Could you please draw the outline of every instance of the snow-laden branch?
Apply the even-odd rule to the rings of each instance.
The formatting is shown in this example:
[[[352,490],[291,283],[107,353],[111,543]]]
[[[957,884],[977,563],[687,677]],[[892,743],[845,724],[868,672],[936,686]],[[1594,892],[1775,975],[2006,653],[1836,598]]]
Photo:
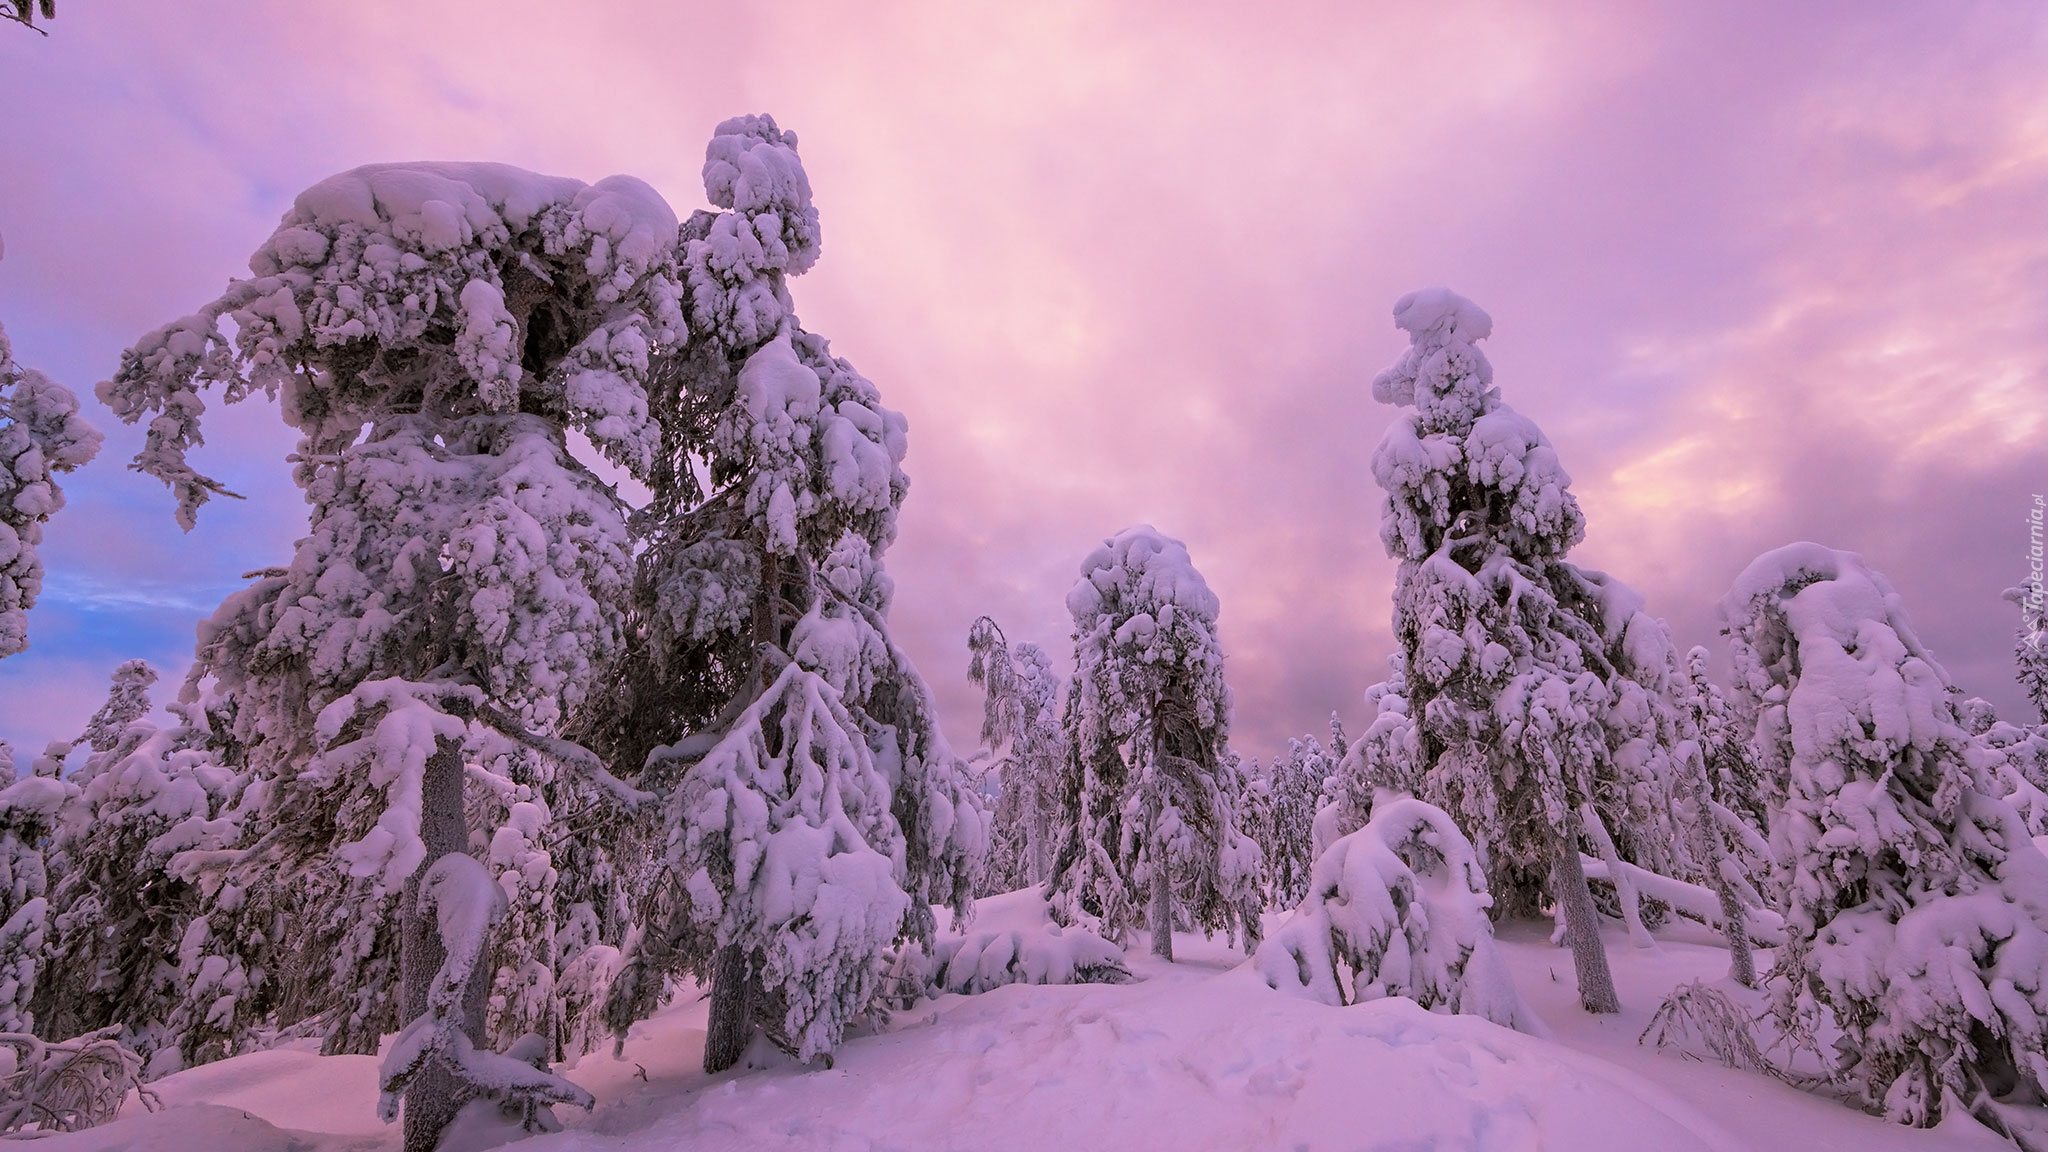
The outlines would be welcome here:
[[[629,810],[659,800],[655,794],[638,789],[614,776],[597,755],[581,745],[564,739],[530,732],[516,717],[488,704],[478,706],[475,717],[492,731],[519,745],[548,757],[579,772]]]

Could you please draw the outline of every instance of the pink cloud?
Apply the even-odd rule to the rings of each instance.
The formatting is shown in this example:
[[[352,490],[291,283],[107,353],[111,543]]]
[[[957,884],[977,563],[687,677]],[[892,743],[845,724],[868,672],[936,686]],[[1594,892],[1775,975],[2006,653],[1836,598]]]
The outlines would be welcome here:
[[[822,263],[794,286],[800,311],[910,416],[912,493],[890,566],[900,589],[894,619],[964,744],[976,728],[963,636],[982,611],[1058,654],[1066,643],[1062,596],[1082,555],[1102,537],[1141,520],[1184,539],[1221,598],[1241,743],[1262,755],[1336,710],[1362,720],[1361,690],[1384,673],[1392,567],[1381,552],[1368,458],[1393,411],[1371,403],[1367,383],[1401,348],[1387,309],[1407,289],[1444,282],[1481,301],[1499,321],[1491,349],[1507,399],[1547,428],[1592,517],[1584,558],[1638,585],[1690,642],[1711,639],[1710,605],[1749,556],[1800,534],[1870,554],[1966,686],[2010,706],[2006,607],[1969,584],[2013,549],[1999,508],[2048,483],[2040,426],[2048,377],[2048,196],[2048,45],[2025,13],[1996,5],[1825,8],[1448,5],[1397,13],[1356,6],[732,6],[606,5],[564,19],[555,5],[483,4],[317,9],[243,3],[200,21],[183,9],[67,12],[48,39],[0,36],[0,67],[46,97],[47,114],[0,122],[0,199],[0,311],[22,355],[84,391],[136,335],[210,297],[306,183],[366,160],[479,156],[582,177],[641,174],[685,211],[698,204],[702,140],[724,115],[766,109],[799,132],[826,228]],[[192,537],[139,534],[128,548],[85,525],[169,515],[162,492],[119,469],[120,444],[78,484],[77,522],[52,524],[67,569],[105,579],[190,558],[197,580],[274,561],[298,531],[278,433],[255,409],[217,426],[210,451],[251,478],[260,507],[213,514]]]

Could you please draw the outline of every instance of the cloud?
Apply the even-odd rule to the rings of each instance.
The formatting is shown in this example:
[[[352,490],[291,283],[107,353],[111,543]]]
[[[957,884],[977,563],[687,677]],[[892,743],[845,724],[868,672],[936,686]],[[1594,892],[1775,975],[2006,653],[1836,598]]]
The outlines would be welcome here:
[[[1380,548],[1369,455],[1394,412],[1369,400],[1369,379],[1402,348],[1388,309],[1404,291],[1441,282],[1481,301],[1499,321],[1490,348],[1506,398],[1546,428],[1592,519],[1580,557],[1639,587],[1689,642],[1713,641],[1712,604],[1750,556],[1801,535],[1865,553],[1897,583],[1925,637],[1968,688],[2014,708],[2006,608],[1988,587],[2020,536],[2001,509],[2048,485],[2042,438],[2047,382],[2048,33],[2022,8],[2001,4],[1681,7],[1454,4],[1398,12],[1358,5],[965,5],[601,6],[565,19],[552,4],[284,7],[250,3],[80,11],[42,38],[0,38],[0,68],[43,97],[39,115],[0,121],[2,213],[0,309],[21,357],[85,392],[136,336],[212,296],[304,185],[358,162],[483,157],[586,178],[641,174],[685,211],[700,204],[701,144],[723,116],[766,109],[797,130],[824,219],[823,261],[793,286],[800,312],[910,417],[912,492],[889,564],[899,590],[892,619],[963,744],[976,732],[978,704],[964,674],[966,626],[983,611],[1065,658],[1064,591],[1096,541],[1136,521],[1183,538],[1221,599],[1239,743],[1264,756],[1337,711],[1362,721],[1361,691],[1384,673],[1393,569]],[[287,551],[305,522],[281,459],[293,440],[263,403],[213,411],[204,461],[252,499],[209,506],[191,537],[174,531],[161,487],[118,468],[137,438],[123,429],[51,527],[51,597],[31,620],[33,655],[74,643],[47,613],[160,597],[151,636],[189,636],[200,605]],[[24,656],[0,666],[0,728],[13,718]]]

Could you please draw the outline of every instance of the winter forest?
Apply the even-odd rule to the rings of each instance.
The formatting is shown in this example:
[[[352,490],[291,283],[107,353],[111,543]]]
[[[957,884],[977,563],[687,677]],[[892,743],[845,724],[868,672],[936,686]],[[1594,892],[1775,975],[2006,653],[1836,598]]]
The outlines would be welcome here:
[[[1735,60],[1760,11],[1677,26],[1472,11],[1249,30],[1203,13],[1172,27],[1058,7],[976,58],[985,17],[891,8],[879,27],[757,25],[725,15],[594,16],[573,31],[481,25],[464,4],[392,23],[228,5],[229,46],[156,10],[10,0],[0,15],[0,72],[133,117],[0,130],[0,566],[0,1134],[70,1149],[259,1152],[736,1149],[2048,1149],[2048,605],[2042,567],[2048,234],[2038,116],[2048,32],[1988,2],[1942,30],[1942,61],[1898,77],[1928,29],[1889,7],[1796,20],[1742,85],[1668,88],[1642,115],[1693,132],[1733,93],[1759,110],[1853,104],[1752,154],[1699,146],[1741,204],[1740,166],[1771,192],[1750,235],[1648,173],[1672,145],[1606,136],[1604,102],[1539,76],[1547,43],[1609,70],[1669,52]],[[1353,76],[1344,50],[1412,71],[1411,46],[1454,31],[1502,88],[1435,125],[1367,137],[1348,119],[1400,84]],[[572,88],[655,84],[635,37],[657,28],[706,62],[659,116]],[[1325,76],[1244,111],[1149,51]],[[1465,188],[1466,163],[1558,206],[1559,248],[1503,257],[1526,231]],[[1107,111],[1087,62],[1148,77],[1158,132]],[[533,51],[575,62],[525,105],[478,76]],[[1637,174],[1628,194],[1539,181],[1573,151]],[[146,243],[108,185],[208,224]],[[239,55],[255,88],[208,96],[195,61]],[[369,127],[285,112],[323,84]],[[1510,158],[1515,116],[1554,134],[1555,157]],[[1783,290],[1764,320],[1712,319],[1745,294]],[[1970,135],[1935,91],[1975,75]],[[1083,86],[1068,122],[1036,67]],[[1794,170],[1824,210],[1779,211]],[[935,118],[883,115],[899,88]]]

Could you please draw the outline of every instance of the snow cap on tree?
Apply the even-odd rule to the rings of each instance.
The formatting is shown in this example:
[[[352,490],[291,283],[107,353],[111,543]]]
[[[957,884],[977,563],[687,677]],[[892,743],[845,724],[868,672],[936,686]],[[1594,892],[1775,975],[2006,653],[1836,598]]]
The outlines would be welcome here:
[[[774,337],[795,315],[783,280],[807,271],[818,257],[822,243],[818,212],[812,203],[810,185],[798,155],[796,134],[778,129],[772,116],[748,115],[721,122],[707,148],[703,176],[708,199],[727,212],[695,214],[686,230],[682,261],[690,290],[692,330],[735,348],[755,347]]]
[[[632,177],[613,176],[592,185],[489,163],[372,164],[323,180],[303,193],[250,262],[252,274],[195,314],[151,333],[124,355],[119,373],[99,388],[100,399],[130,424],[148,418],[146,443],[134,466],[174,487],[180,524],[191,528],[199,505],[225,488],[187,463],[188,449],[200,444],[201,389],[219,383],[231,403],[260,390],[280,400],[283,418],[307,437],[300,473],[354,441],[364,425],[397,404],[449,416],[527,411],[582,430],[605,456],[636,475],[647,469],[660,432],[647,418],[646,374],[652,346],[682,335],[681,286],[673,264],[677,221],[658,193]],[[223,316],[237,327],[232,347],[219,328]],[[526,360],[539,360],[547,371],[528,372]]]
[[[1396,323],[1410,334],[1411,345],[1396,363],[1373,379],[1373,394],[1380,402],[1415,408],[1415,412],[1395,421],[1374,453],[1372,468],[1389,501],[1380,533],[1392,557],[1417,560],[1433,552],[1454,529],[1453,487],[1467,487],[1495,494],[1507,511],[1506,523],[1488,528],[1515,537],[1511,546],[1525,555],[1561,556],[1584,537],[1584,520],[1554,449],[1534,423],[1500,402],[1490,363],[1474,343],[1491,333],[1491,320],[1476,304],[1440,287],[1406,295],[1395,306]]]
[[[1214,629],[1221,604],[1194,566],[1184,544],[1141,524],[1110,538],[1083,560],[1081,576],[1065,598],[1079,638],[1091,645],[1091,657],[1117,649],[1135,660],[1091,663],[1088,673],[1100,689],[1125,698],[1160,689],[1159,679],[1178,671],[1190,677],[1196,689],[1190,702],[1203,726],[1226,725],[1230,694],[1222,679],[1222,655]],[[1125,683],[1125,677],[1137,677],[1142,683]],[[1114,713],[1100,718],[1116,724]]]

